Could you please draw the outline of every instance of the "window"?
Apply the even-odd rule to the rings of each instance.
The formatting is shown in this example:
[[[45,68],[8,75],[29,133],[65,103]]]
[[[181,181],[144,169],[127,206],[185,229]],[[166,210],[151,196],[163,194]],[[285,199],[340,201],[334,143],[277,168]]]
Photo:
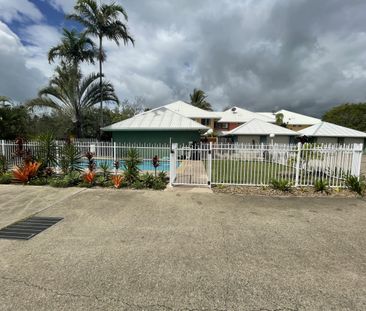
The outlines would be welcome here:
[[[206,119],[205,118],[201,119],[201,124],[207,126],[211,125],[210,124],[210,119]]]

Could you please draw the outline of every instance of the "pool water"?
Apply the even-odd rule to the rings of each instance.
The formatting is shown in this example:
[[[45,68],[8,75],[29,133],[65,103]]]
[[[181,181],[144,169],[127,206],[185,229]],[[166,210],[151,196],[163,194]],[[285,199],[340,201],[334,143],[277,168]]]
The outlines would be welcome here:
[[[151,160],[143,160],[141,164],[138,166],[140,170],[145,171],[154,171],[155,169],[153,165]],[[97,159],[93,161],[95,161],[97,169],[99,169],[101,164],[103,163],[107,163],[110,170],[111,170],[115,169],[113,165],[114,161],[109,159]],[[169,171],[170,169],[170,165],[169,161],[165,161],[161,160],[159,165],[156,170],[159,171]],[[124,170],[124,162],[125,161],[121,160],[119,161],[120,165],[120,170]],[[83,161],[82,167],[87,167],[87,161]]]

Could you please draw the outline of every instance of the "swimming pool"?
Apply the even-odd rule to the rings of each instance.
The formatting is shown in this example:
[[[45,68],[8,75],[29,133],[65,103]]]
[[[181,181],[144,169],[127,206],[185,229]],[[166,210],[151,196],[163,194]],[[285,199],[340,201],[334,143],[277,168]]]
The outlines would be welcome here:
[[[153,165],[151,160],[143,160],[141,164],[138,166],[140,170],[145,171],[154,171],[155,169]],[[97,169],[99,169],[101,164],[103,163],[107,163],[110,170],[111,170],[115,169],[113,165],[114,161],[110,159],[97,159],[93,160],[95,161]],[[160,160],[160,164],[157,168],[156,170],[159,171],[169,171],[170,169],[170,162],[167,160]],[[120,170],[124,170],[124,160],[119,160],[120,164]],[[86,168],[88,164],[86,160],[84,160],[82,164],[82,166]]]

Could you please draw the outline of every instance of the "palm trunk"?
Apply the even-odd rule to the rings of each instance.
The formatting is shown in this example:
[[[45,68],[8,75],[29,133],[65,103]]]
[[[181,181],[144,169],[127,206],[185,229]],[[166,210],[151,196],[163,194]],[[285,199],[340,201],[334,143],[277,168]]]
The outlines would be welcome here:
[[[103,90],[102,71],[102,38],[100,35],[99,40],[99,72],[100,76],[99,80],[100,94],[100,127],[98,133],[99,131],[99,140],[101,137],[101,129],[103,126]]]

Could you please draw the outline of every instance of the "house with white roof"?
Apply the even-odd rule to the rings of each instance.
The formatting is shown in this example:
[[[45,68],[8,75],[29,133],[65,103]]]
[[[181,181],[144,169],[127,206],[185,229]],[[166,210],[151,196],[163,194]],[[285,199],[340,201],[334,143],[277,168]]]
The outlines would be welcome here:
[[[163,106],[171,110],[195,121],[202,124],[202,125],[207,126],[213,129],[216,121],[220,119],[220,112],[208,111],[194,106],[183,101],[177,101]]]
[[[220,129],[224,131],[230,131],[239,126],[253,119],[256,119],[271,123],[275,122],[270,117],[263,115],[238,107],[233,107],[220,113],[220,118],[217,123],[216,129]]]
[[[271,143],[284,144],[295,143],[295,137],[299,135],[298,133],[289,129],[258,119],[253,119],[241,125],[226,133],[223,137],[228,138],[233,142],[256,145],[261,144],[267,144]]]
[[[363,144],[366,138],[366,133],[345,127],[337,125],[332,123],[324,122],[319,123],[299,131],[299,134],[306,136],[312,141],[317,143],[344,144],[362,143]]]
[[[282,114],[283,116],[283,123],[287,125],[287,128],[291,129],[295,131],[298,131],[313,125],[316,124],[320,123],[321,121],[320,119],[309,116],[294,112],[282,109],[276,112],[270,113],[272,112],[259,112],[258,114],[265,116],[271,119],[271,122],[275,123],[276,119],[276,115],[278,114]]]
[[[113,124],[102,128],[102,131],[111,132],[113,141],[117,142],[132,143],[168,143],[171,141],[177,143],[199,142],[202,134],[208,130],[209,128],[181,114],[175,112],[163,106],[137,115],[133,117]]]

